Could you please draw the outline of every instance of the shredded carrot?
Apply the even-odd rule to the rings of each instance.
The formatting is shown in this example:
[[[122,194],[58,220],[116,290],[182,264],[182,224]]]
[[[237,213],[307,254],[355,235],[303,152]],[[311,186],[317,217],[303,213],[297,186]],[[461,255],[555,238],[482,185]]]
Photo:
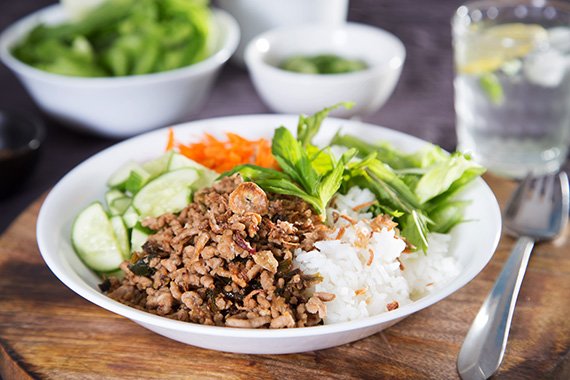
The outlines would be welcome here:
[[[166,150],[177,149],[179,153],[215,171],[220,173],[231,169],[238,165],[245,164],[253,164],[268,168],[280,169],[271,152],[271,144],[267,139],[249,140],[237,134],[230,132],[226,133],[227,141],[219,140],[210,134],[205,133],[201,141],[195,143],[183,144],[175,140],[173,129],[169,129]]]
[[[167,142],[166,151],[172,150],[174,147],[174,132],[172,128],[169,128],[168,133],[168,138]]]

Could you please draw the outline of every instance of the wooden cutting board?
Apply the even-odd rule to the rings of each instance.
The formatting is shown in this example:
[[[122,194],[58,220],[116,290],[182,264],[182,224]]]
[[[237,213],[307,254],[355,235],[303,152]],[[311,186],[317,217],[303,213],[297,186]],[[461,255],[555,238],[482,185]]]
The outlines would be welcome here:
[[[182,344],[157,335],[122,317],[91,304],[64,286],[50,271],[43,261],[36,246],[35,225],[42,198],[26,210],[0,239],[0,374],[5,380],[34,378],[73,379],[241,378],[245,379],[320,378],[344,379],[353,378],[373,379],[378,378],[457,379],[456,357],[467,330],[505,261],[515,241],[503,235],[499,248],[489,265],[467,286],[436,305],[415,314],[383,332],[354,343],[331,349],[300,354],[282,355],[245,355],[215,352]],[[504,361],[496,379],[570,379],[570,229],[554,243],[537,245],[528,269],[519,297]],[[514,187],[514,183],[488,176],[488,180],[502,206]]]

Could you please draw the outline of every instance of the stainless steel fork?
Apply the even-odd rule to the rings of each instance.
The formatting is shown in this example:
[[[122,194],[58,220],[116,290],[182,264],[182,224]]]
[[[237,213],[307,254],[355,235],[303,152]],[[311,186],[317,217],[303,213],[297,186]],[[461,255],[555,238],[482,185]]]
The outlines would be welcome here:
[[[522,182],[509,201],[504,214],[504,225],[507,233],[516,236],[518,240],[490,293],[484,302],[471,327],[460,350],[457,363],[458,372],[463,380],[487,379],[498,369],[503,358],[516,301],[534,243],[540,241],[553,239],[563,230],[567,222],[569,209],[569,190],[568,177],[564,172],[558,174],[535,178],[529,176]]]

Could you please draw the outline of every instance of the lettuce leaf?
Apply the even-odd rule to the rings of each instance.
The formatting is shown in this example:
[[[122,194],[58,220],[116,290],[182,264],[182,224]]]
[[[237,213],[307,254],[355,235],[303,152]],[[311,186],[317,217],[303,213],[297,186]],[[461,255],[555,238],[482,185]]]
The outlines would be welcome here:
[[[464,221],[463,216],[465,208],[468,202],[455,200],[455,197],[471,182],[485,172],[484,168],[473,161],[470,156],[457,152],[450,155],[437,146],[429,144],[414,153],[406,153],[398,150],[388,143],[371,144],[356,137],[337,133],[331,143],[357,149],[362,161],[352,169],[360,167],[366,174],[357,181],[359,185],[369,188],[379,199],[383,211],[398,211],[402,214],[393,218],[401,227],[402,235],[412,244],[425,252],[427,245],[426,235],[430,232],[448,233],[454,226]]]
[[[470,180],[484,173],[485,169],[473,161],[467,156],[459,152],[455,152],[446,159],[439,161],[427,169],[426,173],[422,175],[414,190],[415,193],[422,204],[440,195],[445,193],[451,189],[463,186],[453,186],[457,181],[457,185]]]

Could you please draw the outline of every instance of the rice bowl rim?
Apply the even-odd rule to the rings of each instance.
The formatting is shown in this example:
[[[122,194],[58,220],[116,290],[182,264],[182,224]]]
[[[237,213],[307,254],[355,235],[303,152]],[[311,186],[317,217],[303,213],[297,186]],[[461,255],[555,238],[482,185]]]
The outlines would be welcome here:
[[[244,329],[210,326],[175,320],[142,311],[115,301],[88,285],[85,279],[81,278],[64,257],[61,244],[67,244],[65,233],[70,227],[70,220],[58,223],[58,215],[62,213],[61,204],[67,204],[69,194],[76,184],[83,181],[86,173],[99,165],[101,161],[116,161],[116,155],[142,160],[152,158],[148,156],[150,151],[157,151],[165,146],[167,128],[162,128],[121,142],[96,154],[74,168],[57,183],[47,196],[39,212],[36,231],[39,250],[44,260],[53,273],[69,288],[84,298],[97,305],[139,323],[151,325],[161,329],[197,334],[203,336],[210,336],[265,339],[319,336],[367,328],[387,322],[396,321],[436,303],[463,287],[473,279],[488,263],[497,247],[501,231],[501,216],[498,204],[492,191],[482,178],[475,179],[467,191],[482,199],[487,207],[486,212],[487,220],[471,222],[470,226],[475,233],[481,231],[481,222],[485,225],[488,236],[479,237],[482,246],[476,252],[481,256],[468,268],[461,268],[459,275],[432,293],[392,311],[383,313],[357,320],[317,326],[286,329]],[[257,130],[262,130],[261,124],[272,126],[267,131],[273,132],[274,128],[282,124],[294,130],[299,115],[258,114],[226,117],[194,121],[173,126],[174,133],[179,137],[183,135],[199,136],[206,131],[213,134],[229,131],[243,134],[246,138]],[[414,150],[428,142],[404,133],[365,123],[334,118],[326,118],[322,128],[333,135],[340,127],[349,133],[351,128],[374,129],[373,134],[384,134],[383,139],[407,143]],[[110,173],[103,179],[99,178],[102,186]],[[139,149],[143,147],[155,146],[153,149]],[[75,215],[80,209],[72,209]],[[267,137],[267,133],[256,137]]]

